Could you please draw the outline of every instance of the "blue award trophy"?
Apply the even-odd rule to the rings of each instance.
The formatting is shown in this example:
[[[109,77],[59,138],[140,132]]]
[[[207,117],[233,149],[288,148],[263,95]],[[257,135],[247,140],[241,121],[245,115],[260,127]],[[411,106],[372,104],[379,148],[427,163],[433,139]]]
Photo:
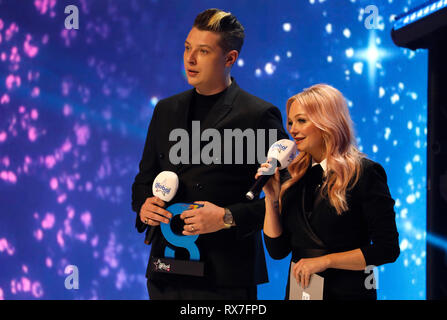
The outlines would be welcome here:
[[[183,248],[188,251],[190,260],[183,260],[175,259],[175,249],[173,249],[169,246],[166,246],[164,254],[165,258],[153,258],[151,262],[152,271],[178,274],[198,276],[203,276],[204,268],[203,262],[200,262],[200,253],[195,242],[200,235],[185,236],[174,233],[171,227],[171,224],[161,224],[160,226],[163,235],[170,245],[179,248]],[[171,212],[173,216],[179,215],[184,211],[198,208],[204,206],[199,204],[177,203],[168,207],[167,211]]]
[[[204,263],[200,261],[200,251],[195,243],[200,235],[187,236],[173,232],[171,224],[160,223],[161,231],[164,237],[169,244],[165,249],[164,253],[164,257],[152,257],[150,262],[151,270],[157,272],[197,276],[204,276]],[[153,185],[153,194],[163,200],[168,202],[173,198],[178,188],[178,177],[174,172],[166,171],[162,171],[155,179]],[[189,203],[175,203],[166,208],[172,215],[171,222],[175,216],[180,215],[183,211],[200,208],[204,205]],[[181,260],[175,258],[175,248],[183,248],[187,250],[189,254],[189,260]]]

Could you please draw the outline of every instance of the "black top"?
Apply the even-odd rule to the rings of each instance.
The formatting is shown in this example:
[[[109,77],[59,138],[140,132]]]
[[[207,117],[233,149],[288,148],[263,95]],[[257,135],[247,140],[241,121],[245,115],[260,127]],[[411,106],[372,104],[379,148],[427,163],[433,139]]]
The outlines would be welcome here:
[[[210,111],[223,95],[224,95],[228,88],[227,88],[222,91],[216,94],[210,95],[205,95],[199,94],[194,88],[192,95],[188,125],[191,130],[191,121],[204,121]]]
[[[200,154],[200,149],[195,149],[200,146],[198,145],[193,144],[192,121],[200,121],[200,137],[204,129],[203,123],[204,124],[211,110],[221,104],[226,92],[227,92],[228,88],[216,94],[210,95],[204,95],[200,94],[194,89],[192,93],[188,117],[188,130],[191,134],[191,138],[189,141],[189,146],[191,151],[189,155],[189,160],[191,164],[193,161],[194,154]],[[201,142],[200,145],[202,149],[207,142]]]
[[[368,159],[362,159],[362,172],[359,180],[352,190],[347,192],[347,198],[349,210],[338,215],[327,199],[320,196],[318,192],[313,204],[311,214],[306,209],[306,195],[309,189],[308,183],[311,170],[308,170],[303,177],[283,194],[281,218],[284,232],[278,238],[271,238],[264,235],[265,243],[269,254],[275,259],[282,259],[292,252],[292,261],[296,262],[303,258],[315,257],[330,253],[342,252],[360,248],[364,256],[367,266],[372,265],[377,266],[395,261],[400,253],[397,230],[395,221],[394,202],[388,189],[386,173],[381,165]],[[347,299],[376,298],[375,290],[365,288],[365,280],[370,274],[360,271],[354,271],[334,269],[329,269],[321,274],[325,278],[324,287],[324,299]],[[287,288],[286,298],[289,296]]]

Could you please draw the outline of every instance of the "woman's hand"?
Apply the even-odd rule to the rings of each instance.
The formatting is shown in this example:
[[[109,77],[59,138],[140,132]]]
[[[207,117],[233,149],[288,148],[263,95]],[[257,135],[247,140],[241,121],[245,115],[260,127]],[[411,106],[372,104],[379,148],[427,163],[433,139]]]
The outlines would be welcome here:
[[[308,287],[311,275],[317,273],[325,271],[330,266],[330,260],[328,256],[320,256],[322,257],[312,258],[300,259],[295,265],[293,269],[293,274],[297,280],[298,284],[300,284],[303,289]]]
[[[274,201],[279,199],[280,187],[280,183],[279,168],[275,168],[274,174],[272,176],[263,187],[263,190],[265,194],[266,199]],[[258,170],[255,176],[255,179],[257,179],[262,175],[264,175],[270,171],[272,171],[272,166],[270,163],[266,162],[266,163],[261,164],[261,166]]]

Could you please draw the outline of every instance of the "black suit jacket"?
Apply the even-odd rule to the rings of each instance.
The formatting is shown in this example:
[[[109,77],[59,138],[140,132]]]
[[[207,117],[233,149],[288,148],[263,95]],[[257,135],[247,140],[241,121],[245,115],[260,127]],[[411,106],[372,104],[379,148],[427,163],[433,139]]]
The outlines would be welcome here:
[[[338,215],[327,198],[318,196],[313,205],[313,209],[309,219],[304,213],[305,185],[309,169],[301,179],[284,193],[282,201],[282,216],[283,234],[277,238],[270,238],[264,235],[267,250],[274,259],[282,259],[292,252],[292,261],[296,262],[303,258],[315,257],[330,253],[342,252],[360,248],[364,256],[367,266],[376,266],[395,261],[400,253],[397,229],[395,221],[394,202],[389,191],[386,174],[382,166],[377,163],[365,158],[362,162],[362,172],[359,180],[352,190],[347,192],[347,198],[349,210]],[[324,276],[324,299],[376,299],[376,290],[366,288],[365,281],[372,274],[361,271],[354,271],[335,269],[328,269],[319,275]],[[288,297],[288,285],[285,298]]]
[[[169,159],[170,148],[178,141],[169,141],[169,133],[176,128],[188,129],[188,116],[193,89],[159,101],[155,108],[149,128],[139,170],[132,187],[132,208],[137,213],[136,226],[139,232],[143,232],[147,226],[141,222],[138,213],[146,198],[152,196],[152,183],[158,173],[165,170],[175,171],[179,177],[180,183],[179,191],[169,204],[180,202],[208,201],[231,210],[236,226],[231,228],[208,234],[200,235],[196,243],[201,254],[201,260],[205,262],[205,276],[203,280],[208,284],[215,284],[229,286],[250,286],[268,281],[261,234],[265,211],[264,199],[246,200],[245,195],[254,181],[254,176],[259,166],[258,161],[247,165],[244,152],[244,164],[223,164],[223,158],[220,164],[187,164],[173,165]],[[283,128],[280,112],[275,106],[240,89],[233,78],[232,84],[208,114],[201,126],[202,131],[208,128],[216,128],[224,138],[224,129],[277,129],[277,139],[289,138]],[[162,235],[159,227],[149,227],[148,236],[152,242],[151,257],[163,257],[166,241]],[[166,281],[191,281],[195,283],[201,282],[193,277],[178,276],[151,272],[149,265],[145,276],[155,279],[162,279]],[[268,137],[264,143],[265,154],[269,148]],[[182,257],[181,249],[176,251],[176,257]],[[225,156],[223,139],[221,157]],[[233,156],[235,153],[235,144],[233,144]]]

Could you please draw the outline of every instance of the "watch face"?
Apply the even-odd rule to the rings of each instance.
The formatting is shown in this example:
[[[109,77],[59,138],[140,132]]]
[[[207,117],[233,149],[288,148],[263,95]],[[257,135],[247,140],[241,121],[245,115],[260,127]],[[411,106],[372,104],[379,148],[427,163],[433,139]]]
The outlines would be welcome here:
[[[228,210],[225,211],[224,219],[224,223],[228,224],[232,224],[233,222],[233,217],[230,211]]]

